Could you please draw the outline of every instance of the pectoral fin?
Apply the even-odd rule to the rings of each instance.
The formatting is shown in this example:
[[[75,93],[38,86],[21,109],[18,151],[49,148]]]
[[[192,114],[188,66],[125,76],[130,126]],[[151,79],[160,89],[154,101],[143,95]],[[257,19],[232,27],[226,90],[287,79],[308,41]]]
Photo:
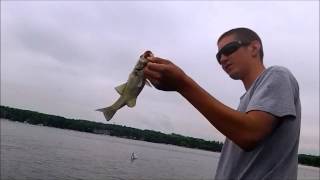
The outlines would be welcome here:
[[[125,88],[127,84],[128,83],[125,83],[116,87],[115,88],[117,92],[121,95],[122,95]]]
[[[132,98],[134,99],[130,99],[127,103],[127,106],[130,107],[134,107],[136,104],[136,98]]]

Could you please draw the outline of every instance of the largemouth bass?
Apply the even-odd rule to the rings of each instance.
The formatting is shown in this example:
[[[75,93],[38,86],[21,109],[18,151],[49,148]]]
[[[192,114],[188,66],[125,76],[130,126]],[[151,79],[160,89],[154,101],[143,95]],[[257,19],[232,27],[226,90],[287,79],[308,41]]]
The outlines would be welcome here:
[[[151,86],[144,76],[143,71],[144,68],[148,62],[147,57],[152,57],[153,53],[150,51],[146,51],[145,53],[141,55],[138,61],[133,70],[130,74],[128,79],[126,83],[123,84],[116,87],[115,86],[116,91],[120,94],[120,96],[116,102],[112,105],[108,107],[100,109],[97,109],[97,111],[103,112],[104,115],[107,121],[111,120],[115,113],[121,108],[126,105],[129,107],[133,107],[136,105],[136,101],[137,97],[140,93],[146,84],[150,86]]]

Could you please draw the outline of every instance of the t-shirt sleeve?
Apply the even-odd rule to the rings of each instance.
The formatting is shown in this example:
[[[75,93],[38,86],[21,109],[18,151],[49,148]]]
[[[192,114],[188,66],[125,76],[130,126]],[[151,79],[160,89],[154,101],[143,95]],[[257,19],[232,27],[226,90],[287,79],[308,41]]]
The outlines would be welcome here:
[[[295,84],[292,80],[291,73],[285,71],[281,70],[274,70],[269,73],[259,84],[256,88],[248,105],[246,111],[247,112],[254,110],[258,110],[270,113],[277,117],[292,116],[296,117],[295,99],[296,89]]]

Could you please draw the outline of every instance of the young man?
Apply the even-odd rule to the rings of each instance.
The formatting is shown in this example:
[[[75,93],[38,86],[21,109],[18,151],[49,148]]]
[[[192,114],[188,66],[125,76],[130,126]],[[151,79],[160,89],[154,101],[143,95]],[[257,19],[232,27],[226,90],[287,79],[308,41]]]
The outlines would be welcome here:
[[[276,66],[265,68],[263,64],[263,51],[261,39],[255,32],[247,28],[237,28],[224,33],[218,40],[218,48],[217,59],[224,71],[233,79],[242,81],[246,92],[240,99],[240,103],[237,110],[235,110],[225,105],[213,97],[202,88],[179,68],[170,61],[157,57],[149,58],[150,61],[144,70],[145,75],[157,89],[168,91],[177,91],[202,113],[213,126],[226,136],[226,140],[224,144],[216,173],[216,179],[248,179],[252,180],[271,179],[291,180],[297,178],[297,170],[298,160],[297,156],[299,141],[301,112],[298,83],[290,71],[283,67]]]

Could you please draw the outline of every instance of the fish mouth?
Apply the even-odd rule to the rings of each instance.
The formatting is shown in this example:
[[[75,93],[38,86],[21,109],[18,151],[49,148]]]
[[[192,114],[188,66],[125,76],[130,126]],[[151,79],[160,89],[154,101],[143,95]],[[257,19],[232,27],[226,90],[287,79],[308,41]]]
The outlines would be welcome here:
[[[149,57],[153,57],[153,53],[149,50],[145,51],[145,53],[143,55],[143,56],[145,59]]]

